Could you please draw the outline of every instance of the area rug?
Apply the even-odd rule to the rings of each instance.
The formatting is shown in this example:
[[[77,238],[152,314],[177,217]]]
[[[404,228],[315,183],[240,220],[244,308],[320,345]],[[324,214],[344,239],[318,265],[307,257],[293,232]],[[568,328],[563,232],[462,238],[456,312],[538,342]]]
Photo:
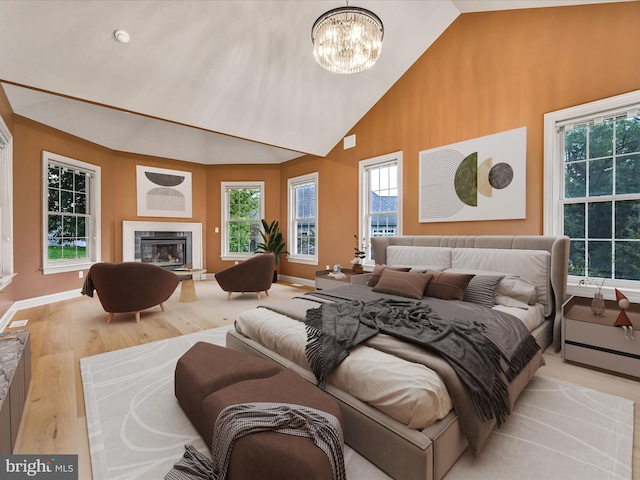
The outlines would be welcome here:
[[[233,326],[227,326],[81,359],[81,366],[94,480],[161,479],[183,453],[185,444],[191,444],[206,454],[206,446],[177,403],[173,389],[173,374],[178,357],[200,340],[224,346],[226,333]],[[480,456],[473,458],[467,451],[446,476],[445,480],[480,479],[631,479],[633,431],[633,402],[546,377],[536,376],[523,393],[506,425],[492,433]],[[391,478],[346,445],[345,460],[349,480],[381,480]]]

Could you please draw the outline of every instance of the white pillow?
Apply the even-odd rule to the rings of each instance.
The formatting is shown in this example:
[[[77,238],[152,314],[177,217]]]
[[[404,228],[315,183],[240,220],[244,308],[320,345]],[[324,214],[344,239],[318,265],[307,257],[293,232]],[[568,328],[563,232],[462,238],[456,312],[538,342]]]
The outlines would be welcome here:
[[[486,270],[482,270],[459,268],[450,268],[445,271],[451,273],[473,274],[477,276],[504,276],[497,289],[495,299],[495,303],[501,305],[526,309],[531,305],[536,303],[538,296],[536,286],[529,282],[523,279],[518,275],[510,273]]]
[[[455,248],[452,252],[452,269],[479,270],[505,273],[519,278],[536,286],[537,302],[545,306],[545,315],[550,315],[552,308],[549,282],[550,276],[550,253],[542,250],[496,249],[474,248]]]
[[[537,293],[536,286],[520,278],[504,278],[501,282],[496,293],[496,303],[507,306],[511,306],[521,308],[527,308],[531,305],[535,305],[537,298]]]

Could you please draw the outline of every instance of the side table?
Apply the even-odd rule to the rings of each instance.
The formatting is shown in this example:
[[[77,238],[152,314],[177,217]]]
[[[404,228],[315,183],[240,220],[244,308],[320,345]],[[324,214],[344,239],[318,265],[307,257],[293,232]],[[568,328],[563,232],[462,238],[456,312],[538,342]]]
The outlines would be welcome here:
[[[590,307],[592,298],[582,297],[572,297],[564,305],[564,312],[562,330],[562,359],[640,378],[640,305],[632,304],[626,312],[634,327],[634,338],[626,338],[622,328],[612,326],[620,311],[616,301],[605,300],[605,312],[601,317],[593,314]]]
[[[342,278],[336,278],[328,274],[332,271],[325,270],[315,271],[315,286],[316,290],[328,289],[343,286],[346,284],[365,284],[370,276],[369,273],[356,274],[350,269],[342,269],[342,273],[346,276]]]
[[[183,302],[187,302],[194,301],[197,299],[193,277],[194,274],[197,275],[206,273],[206,270],[202,269],[176,269],[171,271],[181,277],[181,286],[180,297],[179,301]]]

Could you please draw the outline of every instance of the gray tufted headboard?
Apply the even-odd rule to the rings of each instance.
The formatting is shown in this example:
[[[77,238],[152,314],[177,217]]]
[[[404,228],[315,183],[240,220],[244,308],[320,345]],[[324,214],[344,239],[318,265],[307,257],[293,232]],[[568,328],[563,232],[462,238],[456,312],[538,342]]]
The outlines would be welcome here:
[[[560,349],[561,331],[562,305],[565,300],[568,267],[569,245],[569,238],[565,236],[508,236],[504,235],[494,236],[451,236],[425,235],[417,236],[374,237],[371,240],[372,250],[377,264],[386,264],[387,255],[386,250],[388,246],[412,246],[461,248],[529,250],[543,250],[550,253],[549,283],[552,294],[552,311],[546,318],[553,323],[553,344],[556,349]]]

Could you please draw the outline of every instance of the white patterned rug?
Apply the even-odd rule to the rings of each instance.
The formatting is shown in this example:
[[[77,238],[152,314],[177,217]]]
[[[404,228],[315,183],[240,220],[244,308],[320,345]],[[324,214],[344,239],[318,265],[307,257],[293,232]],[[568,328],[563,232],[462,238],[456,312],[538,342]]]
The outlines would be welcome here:
[[[184,444],[192,444],[202,452],[206,452],[206,446],[177,403],[173,389],[173,375],[177,359],[196,342],[205,341],[224,346],[228,326],[80,359],[87,416],[93,475],[93,480],[112,479],[160,480],[184,452]],[[444,480],[481,479],[631,479],[633,431],[633,402],[624,399],[537,375],[519,399],[506,425],[492,433],[480,456],[474,459],[467,451],[446,476]],[[349,480],[380,480],[390,478],[347,446],[344,453]]]

